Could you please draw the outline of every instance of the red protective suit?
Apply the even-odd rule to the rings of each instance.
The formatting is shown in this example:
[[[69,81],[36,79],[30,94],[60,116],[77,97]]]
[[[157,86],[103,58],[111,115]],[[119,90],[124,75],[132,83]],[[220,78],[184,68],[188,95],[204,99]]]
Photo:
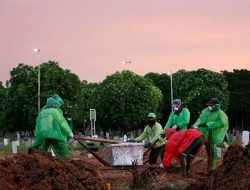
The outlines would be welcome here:
[[[197,137],[204,136],[203,133],[200,132],[194,129],[190,129],[182,131],[178,131],[178,132],[173,129],[167,129],[165,135],[166,139],[168,139],[168,140],[165,146],[165,151],[164,158],[162,162],[165,168],[171,165],[171,161],[174,156],[179,163],[179,155],[185,151]],[[203,142],[197,151],[195,155],[200,151],[202,146],[204,142]]]

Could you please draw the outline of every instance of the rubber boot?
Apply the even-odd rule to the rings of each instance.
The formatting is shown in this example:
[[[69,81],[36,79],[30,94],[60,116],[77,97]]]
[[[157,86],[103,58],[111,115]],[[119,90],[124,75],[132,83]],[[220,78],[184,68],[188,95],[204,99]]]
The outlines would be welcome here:
[[[217,169],[217,159],[212,159],[211,164],[212,171],[213,170]]]
[[[185,159],[187,160],[186,171],[188,173],[191,167],[191,165],[193,158],[189,156]]]
[[[181,157],[180,159],[181,169],[182,175],[185,176],[187,175],[187,162],[186,157]]]

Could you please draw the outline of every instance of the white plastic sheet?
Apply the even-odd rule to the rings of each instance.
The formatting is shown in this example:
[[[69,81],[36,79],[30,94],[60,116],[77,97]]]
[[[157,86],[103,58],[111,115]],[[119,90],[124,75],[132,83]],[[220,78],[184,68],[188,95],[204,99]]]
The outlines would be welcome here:
[[[116,166],[131,166],[133,161],[135,161],[136,160],[138,165],[143,165],[143,161],[144,145],[143,143],[121,143],[119,144],[113,144],[109,146],[105,152],[106,155],[104,155],[106,161],[110,163],[111,165]]]
[[[138,165],[143,165],[143,161],[144,145],[143,143],[122,143],[118,144],[113,144],[111,145],[112,149],[113,163],[114,166],[120,165],[124,166],[125,165],[132,165],[132,163],[135,159],[136,160]]]

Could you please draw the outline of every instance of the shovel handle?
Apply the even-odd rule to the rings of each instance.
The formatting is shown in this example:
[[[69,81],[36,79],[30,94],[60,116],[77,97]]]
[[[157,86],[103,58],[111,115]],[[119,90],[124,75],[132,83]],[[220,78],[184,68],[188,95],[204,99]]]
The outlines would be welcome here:
[[[208,146],[208,164],[207,171],[210,172],[212,171],[212,167],[211,164],[212,160],[213,148],[212,131],[213,130],[209,129],[208,144],[209,148]]]

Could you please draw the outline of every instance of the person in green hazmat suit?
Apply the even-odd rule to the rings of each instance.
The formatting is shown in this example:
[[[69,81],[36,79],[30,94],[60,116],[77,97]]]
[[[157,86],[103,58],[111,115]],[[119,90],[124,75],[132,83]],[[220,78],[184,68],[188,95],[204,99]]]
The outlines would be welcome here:
[[[135,139],[135,142],[140,142],[147,138],[148,140],[149,141],[145,144],[145,148],[147,148],[152,147],[150,152],[149,159],[149,164],[151,165],[156,163],[159,155],[161,156],[161,159],[163,159],[164,155],[164,148],[165,143],[164,139],[161,138],[160,135],[162,131],[162,127],[161,124],[156,121],[156,114],[154,113],[149,113],[148,116],[148,124],[144,129],[143,133]]]
[[[73,138],[73,134],[65,118],[64,118],[62,110],[59,108],[63,105],[63,101],[58,95],[54,95],[54,96],[48,98],[47,101],[46,105],[42,108],[38,116],[36,121],[35,136],[35,140],[32,146],[32,148],[34,148],[47,152],[50,146],[57,157],[67,157],[70,155],[67,146],[67,140],[72,142]]]
[[[180,99],[174,99],[172,103],[173,111],[170,115],[168,120],[165,126],[163,131],[162,132],[162,136],[164,136],[166,129],[171,128],[177,130],[175,131],[180,131],[188,129],[187,128],[188,123],[189,125],[190,119],[190,113],[188,109],[188,108],[183,107],[183,105]]]
[[[223,141],[228,130],[228,118],[226,114],[221,110],[219,100],[216,98],[211,98],[206,105],[207,105],[207,109],[206,107],[201,113],[197,121],[193,124],[193,128],[197,129],[205,135],[206,139],[205,145],[208,156],[209,154],[209,143],[212,145],[212,154],[211,165],[211,169],[214,170],[217,168],[217,159],[218,161],[217,152],[217,145],[221,143],[223,143]],[[209,137],[209,132],[213,133],[212,134],[212,142],[208,141]]]

